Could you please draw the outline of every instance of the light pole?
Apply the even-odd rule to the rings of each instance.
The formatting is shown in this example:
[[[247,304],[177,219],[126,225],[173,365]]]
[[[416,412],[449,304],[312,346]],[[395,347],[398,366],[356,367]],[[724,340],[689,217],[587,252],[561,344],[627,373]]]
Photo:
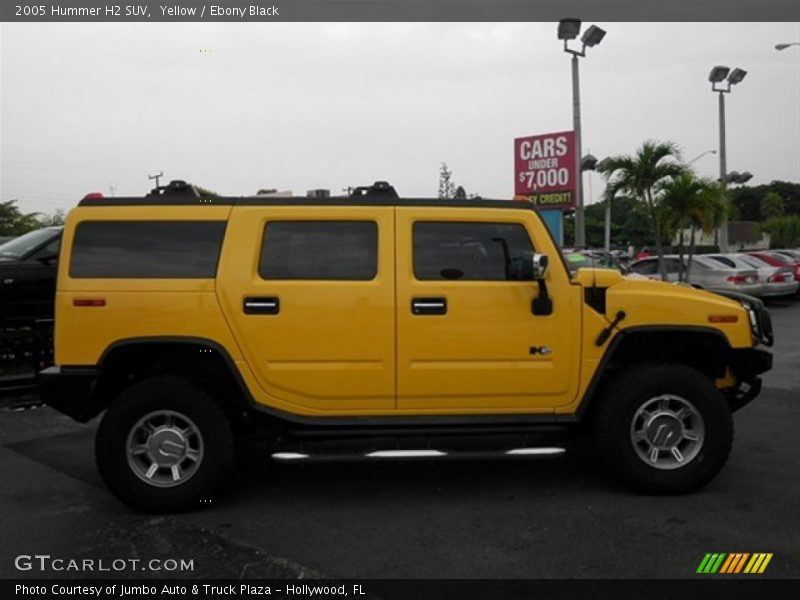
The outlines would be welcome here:
[[[714,66],[707,79],[712,83],[712,91],[719,93],[719,127],[720,181],[721,189],[724,197],[727,180],[726,155],[725,112],[725,94],[731,92],[731,86],[740,83],[748,73],[740,68],[729,69],[725,66]],[[724,253],[728,253],[728,223],[727,214],[723,214],[718,235],[720,251]]]
[[[712,149],[704,152],[692,159],[686,162],[686,166],[688,166],[692,164],[701,158],[708,154],[717,154],[717,150]]]
[[[585,230],[581,164],[581,128],[580,105],[579,74],[578,57],[585,57],[585,48],[595,46],[604,38],[606,31],[592,24],[584,33],[581,38],[581,49],[579,50],[569,47],[568,42],[575,39],[580,32],[582,22],[578,19],[560,19],[558,27],[558,38],[564,42],[564,51],[572,55],[573,126],[575,134],[576,147],[575,158],[576,162],[575,167],[576,178],[575,185],[576,203],[575,222],[575,247],[580,248],[585,247]]]
[[[795,46],[800,46],[800,42],[795,42],[791,43],[780,43],[775,45],[775,49],[778,51],[782,51],[790,47]]]
[[[604,248],[605,252],[610,252],[611,224],[613,194],[609,195],[606,190],[605,197],[606,204],[604,226]],[[595,164],[594,169],[601,172],[605,171],[609,161],[609,158],[605,158]]]

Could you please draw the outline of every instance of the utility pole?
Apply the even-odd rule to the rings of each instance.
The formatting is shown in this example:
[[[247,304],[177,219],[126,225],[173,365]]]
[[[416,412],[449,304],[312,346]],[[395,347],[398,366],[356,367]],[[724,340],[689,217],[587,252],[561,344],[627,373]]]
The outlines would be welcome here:
[[[149,175],[148,173],[148,179],[153,180],[155,180],[156,184],[156,187],[160,187],[159,181],[160,179],[163,175],[163,171],[160,171],[158,174],[154,175]]]
[[[114,197],[115,195],[115,191],[116,187],[112,184],[109,184],[110,193],[111,197]]]

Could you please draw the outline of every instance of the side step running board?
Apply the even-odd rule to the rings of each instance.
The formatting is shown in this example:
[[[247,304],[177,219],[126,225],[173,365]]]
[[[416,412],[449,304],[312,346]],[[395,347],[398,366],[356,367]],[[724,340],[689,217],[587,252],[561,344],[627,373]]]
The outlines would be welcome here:
[[[328,453],[310,454],[299,452],[276,452],[271,454],[271,459],[279,461],[297,461],[310,462],[367,460],[371,459],[396,460],[423,459],[510,459],[533,458],[552,458],[562,456],[566,453],[566,448],[554,447],[527,447],[502,450],[459,451],[428,449],[410,449],[380,450],[361,453],[340,453],[336,452]]]

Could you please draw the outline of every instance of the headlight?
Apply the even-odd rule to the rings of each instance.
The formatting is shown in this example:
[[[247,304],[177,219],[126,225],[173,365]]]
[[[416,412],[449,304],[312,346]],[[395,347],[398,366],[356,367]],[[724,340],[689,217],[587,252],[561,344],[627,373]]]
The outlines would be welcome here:
[[[762,301],[754,297],[743,294],[738,292],[717,290],[716,293],[739,302],[747,312],[750,322],[750,327],[754,345],[761,343],[768,346],[772,346],[774,339],[771,318]]]
[[[772,346],[774,340],[770,314],[760,301],[756,300],[752,302],[743,298],[739,300],[747,312],[749,317],[754,344],[762,343],[768,346]]]

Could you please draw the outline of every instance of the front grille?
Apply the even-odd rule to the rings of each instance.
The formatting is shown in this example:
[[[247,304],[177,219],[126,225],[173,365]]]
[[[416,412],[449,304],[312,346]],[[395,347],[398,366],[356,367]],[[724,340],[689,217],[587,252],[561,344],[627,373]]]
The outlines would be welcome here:
[[[772,346],[774,342],[774,337],[770,313],[766,308],[763,303],[759,301],[753,307],[756,317],[757,328],[756,335],[757,339],[766,346]]]

